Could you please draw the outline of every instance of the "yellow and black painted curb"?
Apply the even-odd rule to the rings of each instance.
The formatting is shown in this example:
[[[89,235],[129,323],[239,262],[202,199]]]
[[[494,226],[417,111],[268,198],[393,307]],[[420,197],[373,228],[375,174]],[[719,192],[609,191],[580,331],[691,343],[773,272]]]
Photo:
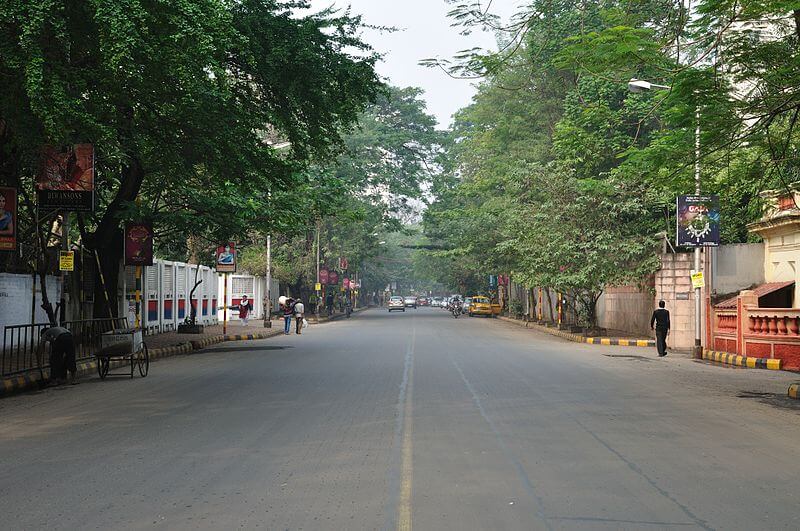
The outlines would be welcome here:
[[[148,354],[151,361],[182,354],[187,354],[204,348],[208,346],[226,341],[233,341],[267,339],[281,334],[282,330],[276,330],[268,332],[249,334],[221,335],[162,348],[154,349],[149,349]],[[2,378],[2,389],[0,389],[0,396],[7,396],[26,391],[44,387],[49,378],[49,370],[44,370],[43,375],[36,371],[31,371],[19,375]],[[77,367],[78,376],[84,376],[97,372],[97,364],[95,360],[78,362]],[[110,368],[115,369],[131,363],[126,360],[112,360]]]
[[[527,322],[502,316],[499,319],[509,322],[528,328],[532,327],[543,332],[575,342],[596,345],[621,346],[644,347],[655,347],[655,341],[648,339],[624,339],[591,337],[587,337],[582,335],[546,327],[532,322]]]
[[[791,398],[796,399],[800,399],[800,383],[794,383],[789,386],[788,391],[788,397]]]
[[[756,368],[772,370],[781,370],[782,366],[782,360],[776,359],[748,357],[724,352],[705,350],[703,353],[703,359],[720,363],[746,368]]]

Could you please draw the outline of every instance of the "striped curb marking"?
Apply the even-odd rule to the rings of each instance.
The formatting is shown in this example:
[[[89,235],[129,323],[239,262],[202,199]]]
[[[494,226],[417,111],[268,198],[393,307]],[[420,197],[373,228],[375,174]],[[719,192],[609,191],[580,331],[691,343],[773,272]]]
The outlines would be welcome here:
[[[535,328],[551,335],[557,336],[575,342],[597,345],[620,346],[643,347],[655,347],[655,340],[629,339],[616,339],[606,338],[588,337],[550,328],[533,322]],[[529,327],[530,322],[526,322],[501,316],[500,319],[509,322],[522,326]]]
[[[220,335],[162,348],[149,349],[149,358],[152,360],[184,354],[226,341],[237,341],[266,339],[277,336],[282,334],[282,329],[276,329],[270,332],[249,334]],[[40,387],[42,382],[42,378],[38,371],[31,371],[21,375],[3,378],[1,397]],[[97,361],[84,361],[77,364],[77,376],[83,376],[97,371]],[[115,360],[111,362],[110,369],[114,369],[130,363],[126,360]],[[353,314],[363,312],[368,308],[353,310]],[[330,320],[335,320],[345,315],[341,313]],[[45,379],[49,378],[49,371],[45,369]]]
[[[164,358],[199,350],[207,346],[225,341],[231,341],[265,339],[279,335],[279,330],[274,332],[242,335],[242,334],[223,336],[222,335],[172,346],[149,350],[148,354],[151,361],[157,359]],[[42,383],[42,378],[38,371],[32,371],[21,375],[4,378],[2,382],[2,396],[6,396],[27,390],[38,388]],[[78,377],[97,372],[97,361],[83,361],[77,364]],[[115,369],[131,363],[127,360],[113,360],[109,369]],[[44,370],[45,380],[49,377],[49,370]]]
[[[724,352],[706,350],[703,353],[703,359],[720,363],[742,367],[766,369],[771,370],[781,370],[782,364],[782,360],[776,359],[748,357]]]
[[[791,398],[796,399],[800,399],[800,384],[796,383],[795,384],[791,384],[788,389],[788,396]]]

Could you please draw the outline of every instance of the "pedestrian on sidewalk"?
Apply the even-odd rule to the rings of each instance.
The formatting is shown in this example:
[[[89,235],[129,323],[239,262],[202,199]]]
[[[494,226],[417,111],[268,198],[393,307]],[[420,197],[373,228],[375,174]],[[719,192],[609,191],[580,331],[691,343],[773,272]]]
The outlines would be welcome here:
[[[43,349],[47,343],[50,343],[50,353],[49,357],[50,373],[50,379],[52,383],[59,384],[66,383],[68,371],[70,374],[70,379],[73,384],[77,383],[77,370],[75,356],[75,348],[74,339],[71,332],[66,328],[58,326],[53,326],[46,329],[42,332],[39,349]]]
[[[333,312],[334,302],[334,296],[333,294],[330,290],[326,297],[326,301],[327,315],[331,316]]]
[[[242,326],[245,327],[248,325],[248,321],[251,313],[253,309],[252,305],[248,299],[247,295],[243,295],[241,301],[239,305],[239,318],[240,316]]]
[[[282,308],[284,320],[284,334],[287,335],[290,333],[291,323],[294,313],[294,300],[288,297],[282,305]]]
[[[654,311],[650,321],[651,329],[655,329],[657,353],[659,357],[663,357],[667,355],[667,350],[666,340],[670,330],[670,316],[669,311],[665,309],[665,301],[662,300],[658,302],[659,308]]]
[[[298,299],[294,306],[294,311],[296,322],[296,334],[301,334],[301,330],[303,326],[305,308],[303,303],[301,299]]]

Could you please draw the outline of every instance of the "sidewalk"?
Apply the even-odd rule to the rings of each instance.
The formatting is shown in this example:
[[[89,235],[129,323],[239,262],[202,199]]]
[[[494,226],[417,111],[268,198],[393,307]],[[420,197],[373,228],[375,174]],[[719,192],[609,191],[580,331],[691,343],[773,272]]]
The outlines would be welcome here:
[[[566,339],[571,341],[595,345],[605,345],[655,348],[655,340],[648,338],[614,337],[588,337],[583,335],[545,326],[532,321],[526,321],[498,315],[498,319],[528,328],[537,330]]]
[[[144,336],[144,341],[147,347],[150,361],[193,352],[221,342],[265,339],[283,334],[283,319],[272,319],[270,328],[264,327],[264,320],[251,320],[248,326],[242,326],[239,320],[228,322],[225,335],[223,332],[223,324],[205,326],[202,334],[180,334],[176,331]],[[3,378],[0,382],[0,397],[44,387],[45,383],[37,370],[33,370],[20,374]],[[97,375],[97,362],[93,359],[78,361],[78,378]],[[320,324],[345,318],[345,313],[341,313],[308,321]],[[110,366],[112,370],[130,363],[126,360],[113,360]],[[369,308],[361,308],[353,311],[351,315],[361,313]],[[49,375],[49,371],[45,369],[45,379]]]

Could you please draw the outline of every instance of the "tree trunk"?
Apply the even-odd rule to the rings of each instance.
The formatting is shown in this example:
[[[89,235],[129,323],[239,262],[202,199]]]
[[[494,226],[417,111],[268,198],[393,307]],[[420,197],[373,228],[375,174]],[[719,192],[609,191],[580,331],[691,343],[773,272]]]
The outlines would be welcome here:
[[[109,307],[106,307],[106,302],[102,284],[98,276],[95,288],[94,317],[108,317],[117,315],[118,303],[119,269],[123,255],[124,235],[120,226],[119,213],[124,203],[134,201],[138,194],[144,179],[144,171],[140,161],[136,156],[132,156],[129,164],[123,168],[120,186],[114,199],[108,206],[104,215],[90,239],[89,248],[97,251],[109,299]]]

